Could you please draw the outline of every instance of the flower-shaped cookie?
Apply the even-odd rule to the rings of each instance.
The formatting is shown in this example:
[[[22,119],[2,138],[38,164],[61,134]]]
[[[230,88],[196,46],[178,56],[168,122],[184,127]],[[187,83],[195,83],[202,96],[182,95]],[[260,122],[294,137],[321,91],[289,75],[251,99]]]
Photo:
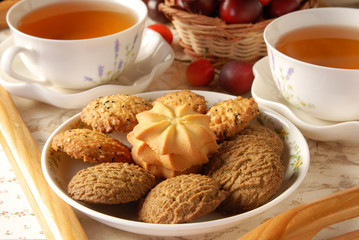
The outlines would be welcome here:
[[[194,166],[201,165],[208,162],[208,154],[216,152],[218,148],[215,135],[209,127],[210,118],[204,114],[200,114],[192,110],[188,105],[172,106],[168,106],[161,103],[155,103],[151,110],[137,114],[136,117],[139,123],[128,136],[129,142],[134,146],[132,152],[135,161],[142,166],[150,164],[157,165],[162,168],[175,171],[184,171]]]

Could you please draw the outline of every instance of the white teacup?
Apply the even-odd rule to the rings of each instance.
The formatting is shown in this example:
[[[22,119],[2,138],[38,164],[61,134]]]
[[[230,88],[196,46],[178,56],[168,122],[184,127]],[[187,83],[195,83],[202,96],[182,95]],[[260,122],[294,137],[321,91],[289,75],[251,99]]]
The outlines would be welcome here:
[[[112,34],[100,37],[75,40],[58,40],[35,37],[22,32],[17,29],[19,22],[23,16],[34,10],[49,4],[64,2],[64,0],[22,0],[11,7],[7,14],[6,19],[11,31],[14,41],[14,45],[5,50],[1,59],[2,68],[7,74],[16,79],[21,81],[72,89],[87,89],[111,81],[115,81],[124,70],[133,63],[138,53],[147,16],[147,9],[145,4],[140,0],[103,0],[102,3],[109,2],[114,3],[129,8],[136,15],[137,21],[133,26],[122,31]],[[38,77],[36,79],[32,79],[27,76],[19,75],[13,68],[12,63],[17,56],[19,56],[27,68]]]
[[[275,48],[276,42],[285,34],[293,30],[305,27],[319,25],[335,25],[353,27],[358,28],[359,16],[359,9],[349,8],[335,8],[328,7],[324,8],[316,8],[297,11],[280,17],[270,23],[266,28],[264,32],[264,39],[267,47],[271,71],[277,87],[285,99],[293,106],[317,118],[332,121],[342,121],[359,120],[359,69],[347,69],[326,67],[308,63],[290,57],[282,53]]]

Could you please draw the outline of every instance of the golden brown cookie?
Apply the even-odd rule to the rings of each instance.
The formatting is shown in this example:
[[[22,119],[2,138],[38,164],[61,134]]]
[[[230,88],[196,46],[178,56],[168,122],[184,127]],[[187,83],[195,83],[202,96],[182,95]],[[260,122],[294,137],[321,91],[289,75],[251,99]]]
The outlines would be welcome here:
[[[153,103],[160,102],[166,105],[172,106],[176,106],[186,104],[190,105],[191,108],[195,111],[201,113],[206,113],[207,109],[207,106],[206,101],[204,97],[191,91],[186,89],[186,90],[177,91],[168,93],[156,99]]]
[[[248,126],[241,130],[238,134],[243,135],[243,142],[248,141],[245,139],[252,138],[256,138],[258,143],[260,142],[264,142],[270,146],[276,152],[280,155],[281,155],[284,146],[283,141],[277,133],[270,129],[266,127],[258,125],[254,125],[256,126]]]
[[[127,139],[133,146],[131,153],[134,161],[153,173],[157,176],[166,177],[176,175],[182,172],[186,172],[196,170],[203,164],[208,162],[208,155],[214,153],[218,148],[214,133],[209,127],[210,116],[193,111],[190,106],[185,104],[173,106],[166,105],[160,102],[156,102],[151,110],[137,114],[138,123],[131,132],[127,135]]]
[[[220,203],[226,198],[227,194],[225,191],[220,190],[218,183],[211,178],[210,177],[198,174],[190,174],[188,175],[181,175],[173,178],[167,179],[157,185],[150,191],[140,207],[139,214],[140,219],[146,222],[164,224],[172,224],[190,222],[204,216],[209,213],[215,210]]]
[[[79,171],[71,180],[68,185],[68,193],[73,199],[98,204],[117,204],[135,201],[143,197],[149,190],[155,186],[156,182],[155,178],[153,175],[137,165],[125,163],[102,163]]]
[[[165,166],[160,162],[158,157],[154,151],[146,144],[144,142],[140,142],[134,138],[133,132],[130,132],[127,136],[129,141],[133,144],[131,151],[132,157],[135,163],[142,167],[154,175],[159,178],[171,178],[183,174],[195,173],[199,173],[202,169],[202,165],[195,165],[180,171]],[[184,157],[178,160],[184,161],[188,158],[184,158]]]
[[[89,129],[72,129],[60,133],[53,138],[51,147],[56,151],[61,151],[65,152],[72,157],[78,159],[82,159],[86,162],[98,163],[107,162],[131,162],[132,158],[130,150],[127,146],[115,139],[103,133],[94,131]]]
[[[283,179],[285,169],[280,156],[279,149],[283,149],[282,143],[275,147],[272,146],[276,140],[272,141],[274,138],[268,137],[268,141],[264,141],[262,136],[253,136],[242,134],[238,134],[228,140],[222,142],[217,153],[213,155],[208,165],[205,166],[205,173],[219,182],[223,190],[227,191],[229,195],[225,201],[221,204],[221,208],[229,212],[238,213],[254,209],[262,205],[270,199],[280,189]],[[263,127],[255,126],[261,129]],[[267,134],[265,131],[263,136]]]
[[[103,97],[97,99],[90,102],[87,106],[82,109],[81,116],[81,120],[85,123],[93,128],[94,130],[102,132],[108,132],[116,131],[127,132],[132,130],[137,123],[136,114],[141,112],[152,108],[152,104],[146,100],[140,97],[136,96],[131,96],[123,94],[115,95]]]
[[[210,123],[210,127],[216,135],[218,141],[220,141],[233,136],[246,126],[248,125],[250,121],[258,115],[259,111],[258,105],[253,98],[245,98],[238,96],[237,98],[233,99],[222,101],[215,105],[210,108],[207,113],[211,119]]]

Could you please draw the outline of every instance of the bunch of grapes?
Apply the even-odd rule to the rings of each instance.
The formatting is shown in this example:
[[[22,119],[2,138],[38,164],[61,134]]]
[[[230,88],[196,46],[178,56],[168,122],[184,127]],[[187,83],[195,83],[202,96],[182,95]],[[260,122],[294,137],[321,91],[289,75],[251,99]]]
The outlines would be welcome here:
[[[252,23],[260,21],[264,19],[268,19],[277,17],[296,10],[300,7],[301,0],[176,0],[176,4],[175,7],[192,13],[204,15],[212,17],[218,17],[224,20],[229,24],[240,23]]]
[[[195,14],[205,15],[211,17],[217,17],[223,19],[227,24],[250,23],[254,23],[265,19],[277,17],[299,9],[302,0],[175,0],[175,4],[173,7]],[[218,81],[220,86],[226,91],[232,94],[237,95],[243,94],[250,91],[254,78],[252,65],[246,62],[240,61],[231,61],[223,65],[218,74]],[[215,67],[210,62],[205,59],[199,59],[189,64],[186,70],[186,76],[189,82],[195,86],[202,86],[207,85],[215,78],[216,74]],[[164,2],[164,0],[144,0],[148,8],[149,17],[154,21],[164,24],[170,22],[158,8],[159,4]],[[157,31],[171,44],[172,38],[170,31],[160,24],[149,27]]]

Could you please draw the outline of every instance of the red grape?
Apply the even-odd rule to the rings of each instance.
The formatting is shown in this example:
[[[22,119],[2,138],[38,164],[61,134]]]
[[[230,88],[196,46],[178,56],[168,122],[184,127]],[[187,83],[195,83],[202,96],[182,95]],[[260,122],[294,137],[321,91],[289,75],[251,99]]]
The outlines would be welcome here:
[[[253,70],[252,69],[252,65],[246,62],[240,61],[232,61],[225,64],[222,68],[220,72],[218,80],[221,87],[226,91],[234,95],[238,95],[246,93],[250,91],[254,78]]]
[[[266,7],[267,14],[269,18],[273,18],[281,16],[290,12],[294,11],[298,9],[300,5],[300,0],[272,0]]]
[[[158,23],[150,25],[149,24],[148,28],[153,30],[159,33],[163,38],[164,39],[170,44],[172,43],[173,39],[173,35],[170,29],[165,25]]]
[[[193,13],[198,14],[209,16],[213,14],[217,9],[218,1],[216,0],[182,0],[182,3],[186,11]]]
[[[263,6],[267,5],[271,0],[259,0],[262,5]]]
[[[164,13],[158,9],[159,4],[164,2],[164,0],[147,0],[147,3],[146,3],[148,10],[148,14],[149,18],[156,22],[163,23],[167,23],[171,21],[169,19],[165,17]]]
[[[199,59],[189,64],[186,70],[186,75],[187,79],[192,85],[197,86],[203,86],[208,84],[214,79],[215,75],[215,71],[214,67],[208,60],[204,59]]]
[[[262,12],[263,8],[261,4],[258,0],[225,0],[221,3],[220,8],[220,17],[228,23],[249,23],[253,22],[259,17]]]

